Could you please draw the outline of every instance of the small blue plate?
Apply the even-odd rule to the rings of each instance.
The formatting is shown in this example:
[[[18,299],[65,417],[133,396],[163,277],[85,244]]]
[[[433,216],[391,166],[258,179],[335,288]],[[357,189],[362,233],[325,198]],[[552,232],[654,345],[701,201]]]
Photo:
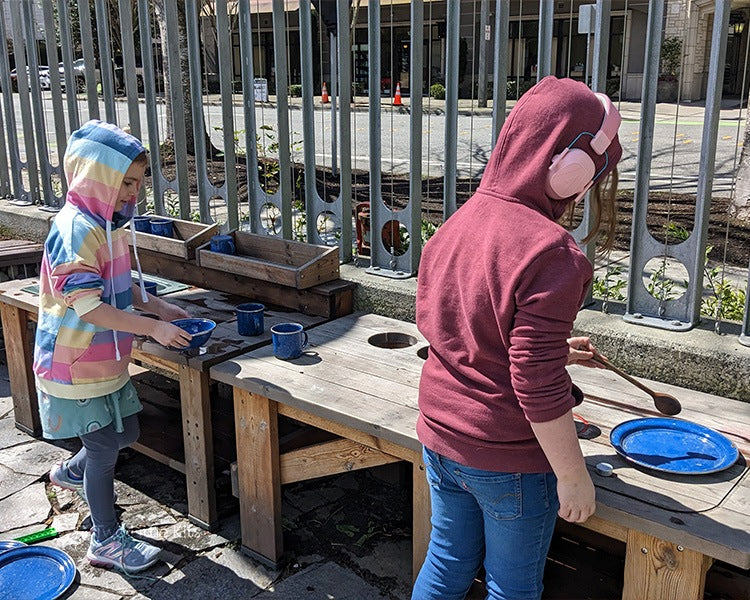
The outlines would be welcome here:
[[[21,547],[25,547],[27,545],[22,542],[14,540],[0,540],[0,554],[8,550],[15,548]]]
[[[70,556],[64,552],[55,548],[43,546],[24,546],[8,550],[0,555],[0,600],[52,600],[62,595],[75,580],[76,568]]]
[[[723,435],[707,427],[687,421],[667,418],[643,418],[624,422],[612,429],[610,436],[610,441],[616,452],[632,463],[659,471],[685,475],[714,473],[731,467],[738,459],[738,450],[730,440]]]

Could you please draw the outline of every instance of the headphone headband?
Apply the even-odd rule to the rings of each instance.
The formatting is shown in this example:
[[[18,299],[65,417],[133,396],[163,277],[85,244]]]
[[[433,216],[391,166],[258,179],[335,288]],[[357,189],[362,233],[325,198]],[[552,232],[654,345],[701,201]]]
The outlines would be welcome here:
[[[616,136],[621,123],[621,115],[607,95],[602,93],[595,94],[602,104],[604,108],[604,118],[598,132],[594,136],[590,143],[591,148],[599,155],[604,154],[606,150],[612,142]]]

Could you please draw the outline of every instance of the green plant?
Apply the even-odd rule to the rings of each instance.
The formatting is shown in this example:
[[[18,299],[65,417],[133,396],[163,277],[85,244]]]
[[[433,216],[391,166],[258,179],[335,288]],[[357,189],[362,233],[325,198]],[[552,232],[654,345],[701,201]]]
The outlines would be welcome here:
[[[663,260],[658,268],[649,275],[649,281],[646,287],[649,294],[660,301],[669,301],[680,297],[674,290],[675,282],[666,276],[667,262]]]
[[[423,244],[427,242],[437,230],[439,226],[429,222],[425,220],[421,220],[421,239]]]
[[[597,276],[594,279],[592,286],[592,293],[594,297],[621,302],[626,300],[626,296],[624,292],[627,286],[626,280],[621,277],[623,268],[619,265],[614,266],[610,265],[607,269],[604,278]]]
[[[289,96],[292,97],[301,97],[302,95],[302,85],[300,84],[290,84],[288,87]]]
[[[676,80],[680,72],[680,68],[682,45],[682,39],[673,36],[667,37],[663,40],[661,47],[660,79],[665,80]]]
[[[430,96],[435,99],[444,100],[446,95],[445,86],[439,83],[434,83],[430,88]]]

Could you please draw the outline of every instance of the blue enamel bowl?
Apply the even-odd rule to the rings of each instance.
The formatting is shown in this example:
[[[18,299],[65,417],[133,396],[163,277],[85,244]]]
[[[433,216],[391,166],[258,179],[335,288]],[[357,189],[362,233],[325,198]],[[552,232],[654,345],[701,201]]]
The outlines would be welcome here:
[[[172,321],[173,324],[181,328],[193,336],[188,347],[189,348],[197,348],[205,345],[211,336],[216,324],[213,320],[202,318],[185,318]]]

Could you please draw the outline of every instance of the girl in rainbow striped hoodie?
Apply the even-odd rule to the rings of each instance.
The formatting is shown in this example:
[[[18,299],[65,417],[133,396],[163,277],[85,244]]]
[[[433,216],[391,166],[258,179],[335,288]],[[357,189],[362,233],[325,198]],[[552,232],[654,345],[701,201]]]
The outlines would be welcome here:
[[[39,396],[39,409],[45,439],[80,437],[83,447],[73,458],[51,469],[50,482],[79,492],[88,503],[94,527],[88,555],[89,562],[98,566],[117,566],[127,572],[143,570],[158,561],[158,548],[131,537],[117,522],[114,504],[114,468],[119,450],[137,440],[139,433],[137,414],[142,408],[128,373],[133,334],[146,335],[167,346],[186,346],[191,336],[169,321],[188,316],[183,310],[145,292],[141,276],[140,286],[132,283],[129,250],[124,225],[132,218],[147,164],[146,150],[140,141],[112,124],[91,120],[71,135],[63,161],[68,188],[65,204],[55,218],[45,244],[40,273],[39,315],[33,365]],[[157,320],[133,313],[133,308],[146,306],[162,320]]]

